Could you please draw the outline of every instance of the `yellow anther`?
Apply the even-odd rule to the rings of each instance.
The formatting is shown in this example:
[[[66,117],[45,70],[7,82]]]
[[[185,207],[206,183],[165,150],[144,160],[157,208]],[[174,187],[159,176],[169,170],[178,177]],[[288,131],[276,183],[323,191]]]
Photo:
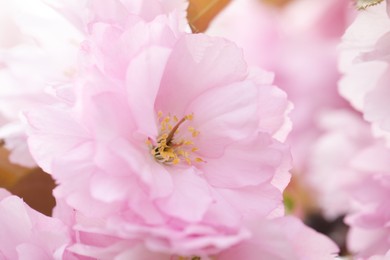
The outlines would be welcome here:
[[[199,148],[195,147],[194,147],[190,150],[193,152],[195,152],[199,150]]]
[[[175,122],[178,122],[179,121],[177,117],[175,115],[173,118]]]
[[[158,111],[157,115],[159,119],[163,116],[163,112],[162,111]]]
[[[186,120],[192,121],[193,119],[193,114],[190,114],[185,116]]]
[[[195,161],[201,163],[199,162],[203,162],[205,161],[201,158],[197,157],[196,156]]]
[[[180,163],[180,159],[179,158],[175,158],[172,163],[175,165],[178,165],[176,164]]]

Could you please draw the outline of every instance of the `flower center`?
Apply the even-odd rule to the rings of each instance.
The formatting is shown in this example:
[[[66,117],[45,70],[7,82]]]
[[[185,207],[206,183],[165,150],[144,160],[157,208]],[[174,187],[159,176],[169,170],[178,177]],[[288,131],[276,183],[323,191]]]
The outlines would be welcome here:
[[[157,161],[161,163],[177,165],[181,162],[186,162],[189,166],[194,162],[205,162],[202,158],[194,156],[198,149],[194,144],[193,140],[201,133],[191,126],[187,126],[187,131],[181,133],[179,128],[183,128],[184,124],[193,120],[193,114],[186,115],[180,120],[175,116],[171,117],[170,115],[163,117],[163,112],[158,112],[158,119],[160,124],[159,135],[155,143],[151,138],[148,138],[147,143],[151,149],[151,153]]]

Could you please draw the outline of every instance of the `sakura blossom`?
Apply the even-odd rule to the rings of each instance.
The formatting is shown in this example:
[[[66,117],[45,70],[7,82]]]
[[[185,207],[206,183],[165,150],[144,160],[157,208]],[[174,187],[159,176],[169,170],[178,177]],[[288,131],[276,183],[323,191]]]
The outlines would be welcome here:
[[[111,0],[28,0],[0,1],[0,259],[52,259],[231,260],[387,259],[390,253],[389,213],[390,139],[388,123],[387,80],[388,73],[387,42],[390,13],[390,1],[288,0]],[[35,198],[36,182],[28,179],[37,171],[49,179],[56,204],[39,213],[30,199]]]
[[[177,34],[165,17],[158,17],[149,23],[141,21],[129,27],[120,28],[100,22],[92,27],[91,41],[84,43],[85,66],[79,78],[75,80],[76,102],[69,106],[54,106],[24,113],[29,127],[29,144],[34,157],[43,169],[53,175],[59,184],[54,193],[87,218],[101,218],[104,222],[95,228],[97,232],[130,241],[142,240],[146,247],[154,251],[201,255],[214,254],[249,237],[250,232],[245,226],[246,221],[256,218],[264,219],[272,213],[278,215],[282,214],[282,190],[289,180],[290,157],[288,148],[271,136],[287,122],[285,110],[289,107],[286,95],[272,84],[272,76],[265,72],[249,71],[238,48],[228,41],[203,35]],[[262,107],[260,101],[274,99],[280,104],[275,114]],[[102,41],[104,35],[111,35],[110,45]],[[147,30],[147,38],[136,33]],[[115,54],[123,48],[121,59]]]
[[[386,259],[388,255],[389,243],[388,245],[389,234],[387,226],[388,210],[388,204],[385,198],[388,191],[388,175],[389,169],[388,160],[389,152],[388,147],[389,143],[388,124],[388,105],[387,94],[389,73],[386,41],[389,29],[388,0],[366,9],[359,14],[354,22],[348,29],[342,39],[340,61],[340,67],[344,75],[340,83],[340,92],[355,108],[363,113],[363,117],[370,125],[372,134],[376,139],[376,145],[369,149],[362,150],[360,158],[352,165],[352,169],[365,172],[348,191],[350,196],[354,203],[355,209],[347,215],[346,222],[351,227],[348,237],[348,245],[352,254],[359,259]]]

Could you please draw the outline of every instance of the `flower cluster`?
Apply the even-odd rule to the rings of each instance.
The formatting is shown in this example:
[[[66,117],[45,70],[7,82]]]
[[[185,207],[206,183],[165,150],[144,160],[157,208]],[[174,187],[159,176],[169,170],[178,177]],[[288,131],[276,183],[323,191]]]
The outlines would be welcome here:
[[[146,248],[186,256],[194,255],[205,256],[217,253],[250,237],[251,232],[244,223],[258,219],[266,219],[272,212],[276,217],[282,215],[282,194],[290,166],[289,149],[272,137],[285,123],[285,111],[289,104],[284,93],[272,85],[272,77],[265,72],[249,72],[238,48],[223,39],[181,32],[174,14],[160,15],[149,21],[138,15],[128,16],[124,21],[105,22],[105,16],[88,24],[89,31],[82,46],[79,74],[73,82],[74,100],[24,113],[29,127],[29,145],[38,164],[55,178],[60,185],[53,191],[57,198],[61,199],[84,219],[73,224],[81,232],[116,238],[106,243],[116,248],[112,254],[119,255],[131,245],[142,243]],[[91,256],[90,246],[103,247],[87,241],[75,241],[74,250],[80,254]],[[260,100],[275,99],[280,105],[273,114],[265,110]],[[101,219],[96,225],[84,224],[96,219]]]
[[[390,254],[390,205],[386,200],[390,194],[390,183],[389,62],[388,33],[390,29],[390,1],[366,1],[356,3],[363,11],[357,15],[348,1],[325,0],[320,3],[309,0],[260,0],[233,1],[216,16],[204,33],[191,33],[200,17],[214,8],[212,3],[192,17],[190,11],[199,8],[200,2],[183,0],[65,0],[0,1],[0,156],[9,156],[10,161],[25,167],[38,168],[50,175],[56,185],[52,192],[56,203],[50,216],[43,215],[4,189],[0,189],[0,259],[99,259],[184,260],[333,259],[339,254],[362,259],[386,259]],[[312,223],[315,213],[331,223],[342,217],[349,228],[345,233],[346,247],[337,235],[319,233],[304,223]],[[0,187],[11,186],[0,179]],[[3,170],[0,160],[0,177]]]
[[[351,169],[357,176],[353,185],[351,184],[347,194],[354,204],[354,208],[348,211],[346,222],[351,227],[348,239],[348,243],[351,251],[360,257],[376,259],[381,257],[386,258],[390,247],[388,242],[390,235],[388,227],[390,205],[386,200],[390,191],[388,183],[390,170],[390,166],[388,162],[389,152],[389,129],[388,122],[389,118],[388,109],[389,78],[390,74],[388,54],[390,50],[387,43],[388,33],[390,32],[389,1],[383,1],[359,14],[352,25],[348,29],[345,34],[341,45],[340,68],[344,72],[344,76],[340,82],[340,93],[363,115],[366,130],[372,140],[358,149],[359,156],[353,160]]]

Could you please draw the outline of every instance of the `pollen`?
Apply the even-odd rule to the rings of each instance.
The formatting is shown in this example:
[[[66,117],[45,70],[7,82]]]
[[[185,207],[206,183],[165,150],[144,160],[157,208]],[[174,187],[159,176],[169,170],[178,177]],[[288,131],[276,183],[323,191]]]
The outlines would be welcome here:
[[[186,115],[180,119],[176,116],[167,115],[166,117],[161,111],[157,113],[157,117],[159,125],[159,134],[155,141],[149,137],[145,142],[150,148],[150,152],[157,162],[169,165],[176,165],[182,163],[189,165],[194,165],[192,164],[206,162],[196,154],[200,150],[194,145],[195,139],[199,136],[200,132],[196,130],[193,126],[189,125],[194,118],[193,114]],[[180,132],[178,129],[184,127],[187,123],[187,131]]]

